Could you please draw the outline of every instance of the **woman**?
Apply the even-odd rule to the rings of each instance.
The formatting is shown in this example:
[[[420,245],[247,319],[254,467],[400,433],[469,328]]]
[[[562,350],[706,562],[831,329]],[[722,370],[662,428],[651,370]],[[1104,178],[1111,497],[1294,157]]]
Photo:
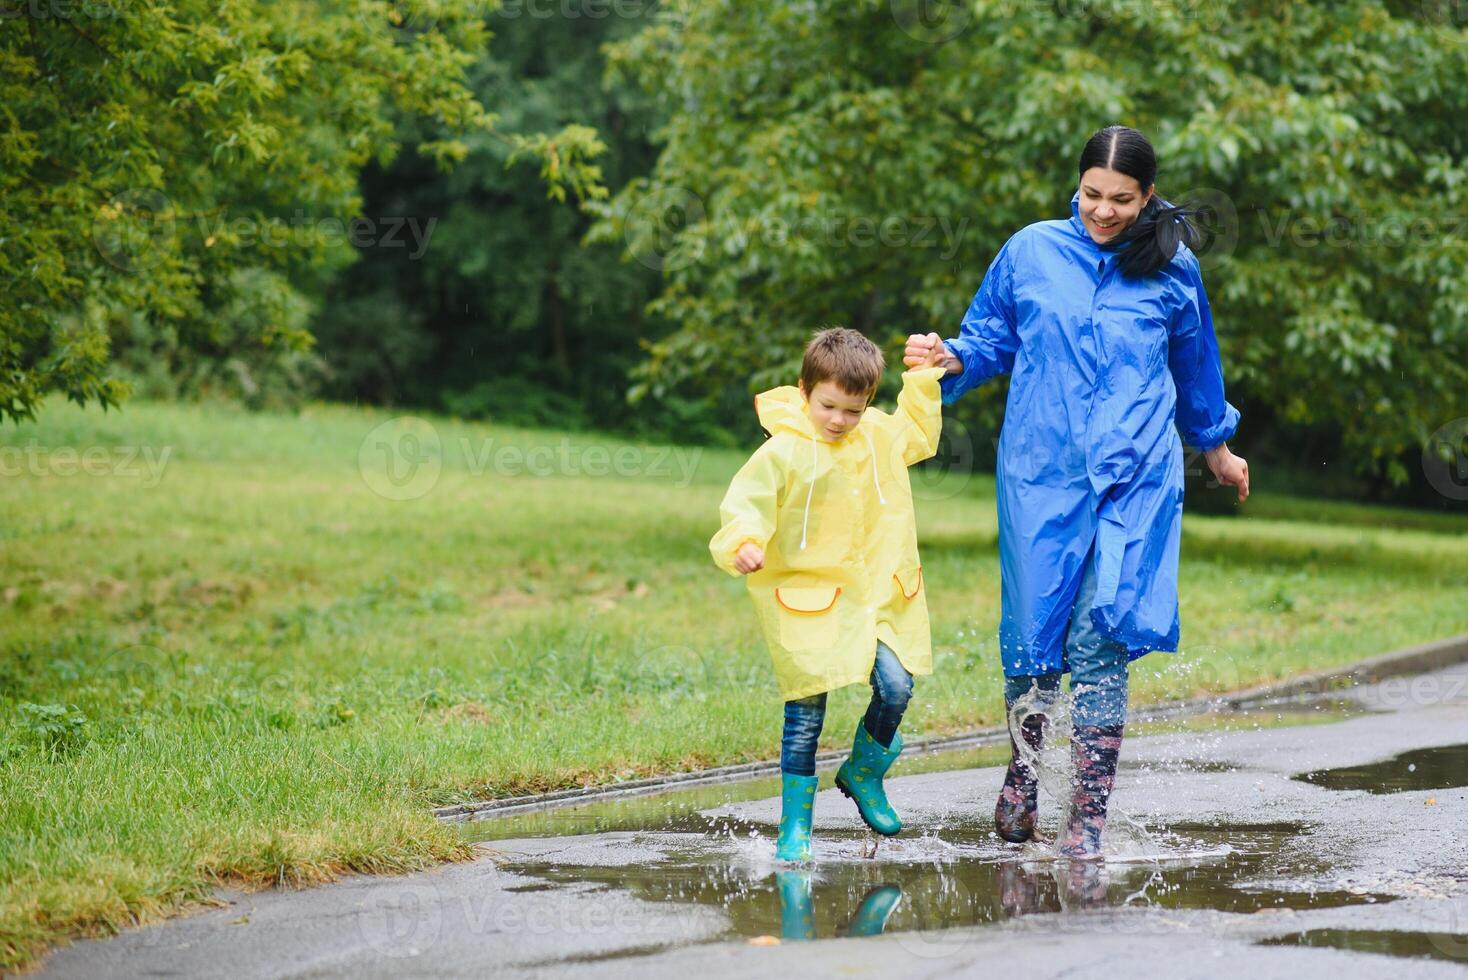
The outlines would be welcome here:
[[[1153,650],[1176,650],[1178,639],[1177,578],[1183,486],[1181,438],[1202,451],[1216,479],[1248,497],[1248,465],[1226,446],[1240,417],[1225,399],[1221,365],[1186,208],[1171,206],[1154,196],[1155,152],[1137,130],[1113,125],[1092,135],[1081,155],[1071,219],[1033,223],[1013,235],[991,263],[954,340],[913,334],[905,358],[910,365],[937,349],[948,372],[941,385],[945,405],[998,374],[1013,372],[998,452],[996,483],[1002,582],[1001,648],[1007,709],[1033,687],[1042,704],[1058,691],[1061,673],[1071,673],[1076,784],[1059,851],[1068,857],[1097,859],[1125,721],[1129,661]],[[1037,775],[1020,762],[1011,718],[1012,758],[995,811],[996,828],[1005,840],[1023,843],[1035,833]],[[1018,734],[1037,750],[1043,738],[1044,715],[1031,713]]]

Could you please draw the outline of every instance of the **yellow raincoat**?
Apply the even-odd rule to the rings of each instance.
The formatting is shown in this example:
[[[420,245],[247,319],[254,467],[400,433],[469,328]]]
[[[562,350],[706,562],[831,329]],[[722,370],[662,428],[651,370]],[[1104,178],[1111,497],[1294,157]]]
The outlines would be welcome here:
[[[794,700],[869,680],[878,638],[888,645],[911,674],[932,673],[930,634],[907,467],[935,454],[941,427],[940,367],[906,371],[895,414],[868,407],[858,426],[834,442],[817,435],[797,386],[783,386],[756,395],[755,405],[762,427],[771,435],[735,476],[721,504],[722,527],[709,543],[715,563],[735,576],[734,557],[742,543],[753,542],[765,551],[765,567],[745,577],[769,646],[783,700]]]

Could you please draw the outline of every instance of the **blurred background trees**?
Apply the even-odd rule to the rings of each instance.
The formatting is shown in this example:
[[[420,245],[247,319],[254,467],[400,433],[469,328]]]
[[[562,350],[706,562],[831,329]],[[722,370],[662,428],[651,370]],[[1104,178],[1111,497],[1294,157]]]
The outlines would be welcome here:
[[[130,385],[149,396],[213,392],[263,405],[319,395],[533,425],[618,428],[681,441],[753,440],[749,393],[789,379],[809,331],[832,322],[860,328],[893,351],[908,331],[952,333],[995,250],[1024,223],[1067,216],[1080,146],[1096,128],[1119,121],[1147,132],[1160,152],[1158,194],[1208,204],[1219,232],[1202,256],[1233,401],[1245,411],[1239,451],[1286,468],[1303,488],[1445,505],[1423,480],[1421,454],[1435,430],[1468,413],[1468,286],[1462,268],[1468,234],[1468,6],[1451,0],[1309,4],[1239,0],[820,0],[528,0],[385,3],[33,0],[0,23],[0,75],[6,106],[0,143],[0,257],[12,286],[0,308],[0,417],[25,416],[48,390],[110,404]],[[1002,383],[954,407],[982,462],[990,457],[1002,406]]]

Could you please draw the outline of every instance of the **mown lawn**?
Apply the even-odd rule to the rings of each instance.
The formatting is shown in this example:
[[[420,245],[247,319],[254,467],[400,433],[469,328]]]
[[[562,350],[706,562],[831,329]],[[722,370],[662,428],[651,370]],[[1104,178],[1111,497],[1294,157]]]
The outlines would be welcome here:
[[[297,416],[138,403],[108,414],[50,402],[38,424],[5,428],[0,454],[0,968],[15,968],[64,935],[107,930],[205,899],[212,884],[313,883],[345,870],[394,871],[469,855],[460,835],[429,817],[428,807],[775,756],[780,706],[743,585],[713,568],[706,551],[724,486],[744,454],[634,446],[598,436],[522,431],[436,418],[423,425],[374,432],[392,413],[317,405]],[[1236,688],[1468,630],[1468,520],[1271,497],[1268,472],[1254,472],[1258,491],[1241,518],[1188,517],[1184,541],[1182,652],[1152,655],[1134,665],[1134,702]],[[911,735],[941,734],[999,721],[998,569],[991,479],[953,474],[915,482],[938,674],[921,680],[904,729]],[[856,687],[835,695],[824,748],[845,743],[866,696]],[[444,463],[411,467],[438,440]]]

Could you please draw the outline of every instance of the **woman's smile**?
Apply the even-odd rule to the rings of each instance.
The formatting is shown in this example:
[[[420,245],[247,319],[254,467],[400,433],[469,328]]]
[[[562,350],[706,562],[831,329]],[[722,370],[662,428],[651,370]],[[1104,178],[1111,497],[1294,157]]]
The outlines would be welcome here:
[[[1108,241],[1120,234],[1136,219],[1151,196],[1150,188],[1144,193],[1136,179],[1108,168],[1094,167],[1083,173],[1081,181],[1079,211],[1092,239],[1099,243]]]

